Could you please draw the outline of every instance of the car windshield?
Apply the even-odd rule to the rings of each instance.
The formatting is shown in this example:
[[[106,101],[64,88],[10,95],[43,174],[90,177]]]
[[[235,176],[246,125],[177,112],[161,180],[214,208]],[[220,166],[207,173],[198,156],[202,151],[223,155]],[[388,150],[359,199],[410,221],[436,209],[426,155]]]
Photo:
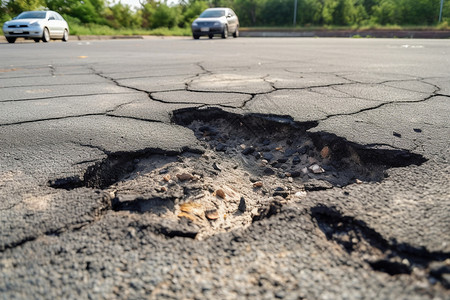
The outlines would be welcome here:
[[[208,10],[210,11],[205,11],[198,17],[201,18],[218,18],[226,15],[224,10]]]
[[[19,15],[16,19],[45,19],[46,15],[46,12],[32,11],[28,12],[24,12]]]

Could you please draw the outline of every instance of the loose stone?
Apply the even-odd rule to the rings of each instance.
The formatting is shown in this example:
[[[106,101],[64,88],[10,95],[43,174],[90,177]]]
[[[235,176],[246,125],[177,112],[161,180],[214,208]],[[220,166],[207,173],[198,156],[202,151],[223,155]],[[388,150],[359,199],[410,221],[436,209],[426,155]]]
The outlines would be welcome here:
[[[163,179],[164,181],[169,182],[169,181],[171,178],[170,174],[168,174],[164,176]]]
[[[215,195],[223,199],[224,199],[226,198],[226,194],[225,193],[222,189],[219,189],[215,191]]]
[[[300,191],[295,193],[295,197],[299,198],[303,198],[307,196],[307,195],[306,191]]]
[[[176,175],[178,179],[178,180],[183,181],[185,181],[193,179],[193,176],[192,175],[187,173],[182,173],[184,174],[178,174]]]
[[[225,144],[221,143],[220,143],[216,146],[215,150],[219,152],[225,152],[227,147],[226,146]]]
[[[300,157],[299,156],[295,156],[292,161],[293,164],[295,165],[300,163],[301,161]]]
[[[246,204],[245,199],[246,198],[242,197],[241,196],[238,208],[239,211],[244,212],[246,211]]]
[[[213,210],[209,210],[205,211],[205,216],[210,220],[215,220],[219,218],[219,214],[217,210],[215,209],[211,209]]]
[[[269,168],[265,168],[264,170],[264,174],[269,175],[274,175],[275,173],[275,171],[273,169]]]
[[[326,171],[318,165],[316,164],[313,165],[308,168],[315,174],[318,174],[323,173]]]
[[[324,159],[329,157],[331,152],[330,148],[328,146],[324,146],[326,147],[323,147],[320,153],[321,157]]]
[[[249,148],[245,148],[242,152],[242,154],[247,155],[251,154],[256,150],[252,147],[247,147]]]
[[[258,181],[253,183],[253,187],[258,188],[262,187],[263,186],[263,182],[262,181]]]
[[[222,171],[221,170],[220,166],[216,163],[214,161],[213,166],[213,168],[218,171]]]

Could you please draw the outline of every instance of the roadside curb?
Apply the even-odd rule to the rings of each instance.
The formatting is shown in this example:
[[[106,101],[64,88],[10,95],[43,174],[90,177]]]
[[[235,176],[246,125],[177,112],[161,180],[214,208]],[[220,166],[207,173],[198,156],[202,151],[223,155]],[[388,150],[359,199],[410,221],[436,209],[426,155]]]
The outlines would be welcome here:
[[[450,38],[450,30],[372,30],[305,30],[263,30],[242,28],[240,31],[240,36],[245,37],[347,37],[345,38],[354,37],[360,37],[389,38],[410,38],[433,39],[446,39]]]
[[[264,30],[240,28],[240,37],[287,37],[327,37],[350,38],[358,37],[367,38],[406,38],[429,39],[450,39],[450,30],[313,30],[309,31],[293,30]],[[192,37],[188,36],[166,36],[134,35],[129,36],[121,35],[70,35],[69,40],[74,41],[109,40],[118,40],[141,39],[188,39]],[[0,36],[0,42],[6,42],[6,38],[4,36]]]

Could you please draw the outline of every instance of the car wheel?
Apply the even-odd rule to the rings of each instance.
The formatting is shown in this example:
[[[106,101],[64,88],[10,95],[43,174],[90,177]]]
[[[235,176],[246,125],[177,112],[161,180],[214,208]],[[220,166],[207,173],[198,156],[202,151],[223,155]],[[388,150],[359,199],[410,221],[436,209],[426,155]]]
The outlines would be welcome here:
[[[239,27],[236,27],[236,29],[234,33],[233,34],[234,39],[235,38],[239,37]]]
[[[39,43],[40,41],[40,39],[36,39],[38,38],[34,39],[35,44],[36,43]]]
[[[201,37],[199,35],[195,35],[194,33],[193,37],[194,39],[198,39]]]
[[[228,37],[228,26],[225,26],[223,31],[222,34],[222,38],[225,39]]]
[[[69,35],[67,29],[65,29],[64,32],[62,39],[63,42],[67,42],[69,38]]]
[[[211,34],[207,37],[209,37],[209,39],[213,39],[213,35]]]
[[[44,28],[42,39],[42,41],[46,43],[50,41],[50,34],[48,28]]]
[[[6,38],[8,42],[9,43],[15,43],[16,39],[15,37],[8,37]]]

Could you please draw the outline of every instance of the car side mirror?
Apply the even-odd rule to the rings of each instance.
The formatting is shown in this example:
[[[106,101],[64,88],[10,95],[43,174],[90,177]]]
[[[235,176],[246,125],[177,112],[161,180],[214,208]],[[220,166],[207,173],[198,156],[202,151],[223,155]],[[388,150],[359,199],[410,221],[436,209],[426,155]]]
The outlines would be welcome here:
[[[228,13],[227,18],[231,18],[232,16],[233,15],[229,14]]]
[[[54,17],[50,17],[49,20],[55,20],[55,18]]]

